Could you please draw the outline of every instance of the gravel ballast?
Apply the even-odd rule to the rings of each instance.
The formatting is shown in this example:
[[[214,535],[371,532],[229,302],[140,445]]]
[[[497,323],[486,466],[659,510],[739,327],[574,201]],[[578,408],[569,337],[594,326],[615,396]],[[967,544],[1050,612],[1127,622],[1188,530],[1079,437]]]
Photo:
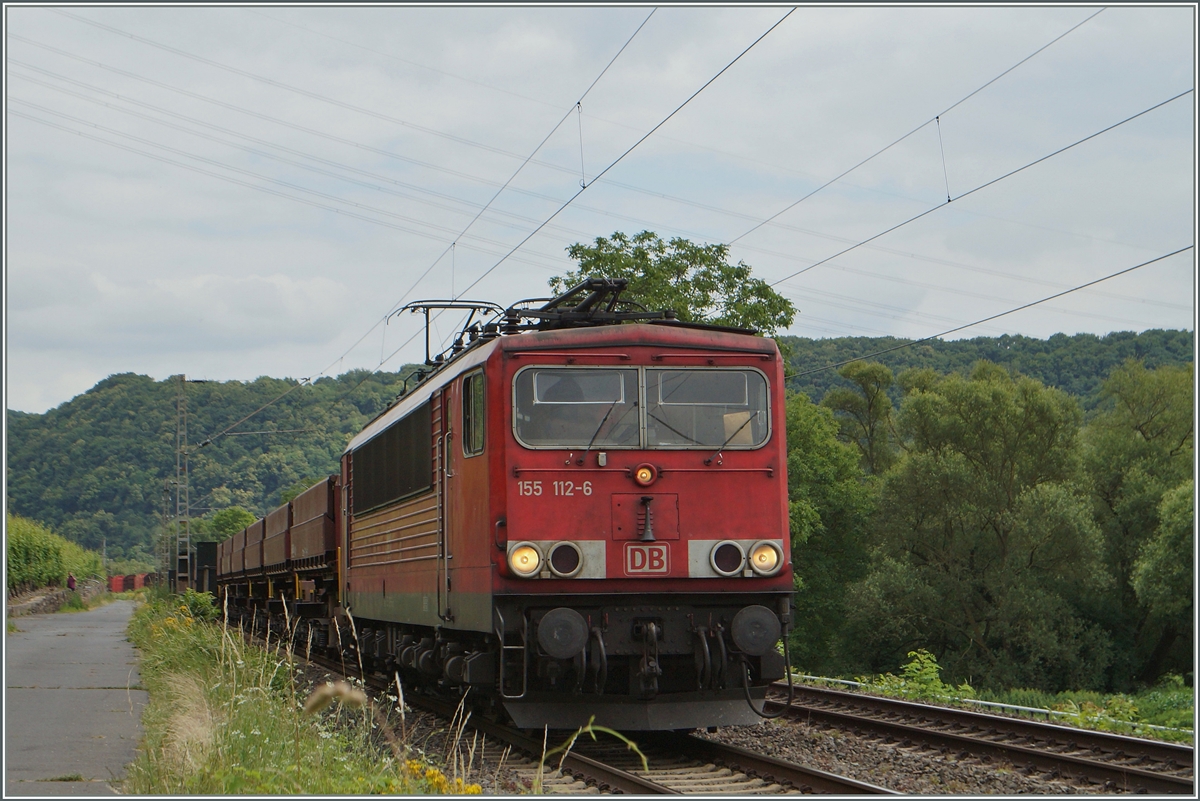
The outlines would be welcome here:
[[[1028,775],[1008,763],[983,764],[979,759],[891,744],[843,730],[810,725],[801,721],[772,720],[749,726],[720,728],[715,734],[697,730],[696,736],[723,742],[792,762],[913,795],[1007,795],[1112,794],[1120,791],[1097,785],[1084,788],[1040,774]],[[405,732],[411,755],[443,769],[448,775],[464,776],[466,781],[480,784],[485,795],[511,795],[529,792],[535,759],[531,761],[512,753],[500,759],[499,749],[481,747],[483,738],[469,731],[459,734],[458,770],[454,768],[447,722],[422,710],[410,710],[406,716]],[[551,781],[547,775],[546,792],[593,793],[596,789]],[[336,677],[314,666],[306,672],[306,689]],[[550,733],[549,744],[552,748],[567,738],[569,733]],[[395,707],[377,693],[371,693],[386,706]]]

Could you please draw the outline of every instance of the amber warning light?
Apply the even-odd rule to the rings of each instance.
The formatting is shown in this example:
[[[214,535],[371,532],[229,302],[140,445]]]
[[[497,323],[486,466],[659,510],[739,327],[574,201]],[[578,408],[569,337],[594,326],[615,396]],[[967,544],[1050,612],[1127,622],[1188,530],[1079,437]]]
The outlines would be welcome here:
[[[652,465],[647,463],[636,467],[633,474],[633,478],[638,485],[645,487],[654,483],[658,476],[658,470]]]

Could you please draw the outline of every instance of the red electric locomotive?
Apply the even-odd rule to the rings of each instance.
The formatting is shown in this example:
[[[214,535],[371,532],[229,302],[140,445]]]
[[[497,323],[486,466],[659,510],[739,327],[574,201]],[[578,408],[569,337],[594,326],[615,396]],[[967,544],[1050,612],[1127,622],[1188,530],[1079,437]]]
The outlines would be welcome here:
[[[756,722],[765,686],[787,672],[778,644],[788,627],[792,588],[787,497],[783,363],[775,343],[742,330],[679,322],[670,313],[631,311],[619,300],[625,282],[592,278],[537,309],[457,303],[413,304],[416,311],[450,307],[497,311],[498,322],[468,326],[445,358],[427,359],[434,369],[347,445],[340,475],[323,482],[257,524],[257,546],[248,537],[223,543],[220,561],[224,591],[238,614],[260,622],[288,605],[299,645],[354,649],[367,667],[445,692],[473,691],[524,728],[572,728],[594,720],[619,729],[673,729]],[[276,540],[270,560],[247,554]]]

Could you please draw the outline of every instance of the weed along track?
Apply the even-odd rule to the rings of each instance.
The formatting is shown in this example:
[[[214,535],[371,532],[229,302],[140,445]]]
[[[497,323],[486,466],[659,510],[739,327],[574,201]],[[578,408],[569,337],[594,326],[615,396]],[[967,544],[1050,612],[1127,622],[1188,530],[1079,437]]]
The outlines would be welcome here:
[[[462,710],[454,704],[424,696],[405,695],[407,705],[431,712],[444,722],[447,730],[470,728],[482,735],[481,742],[460,731],[457,740],[476,749],[471,758],[507,771],[515,791],[541,786],[545,792],[576,794],[598,793],[661,794],[780,794],[829,793],[842,795],[897,794],[894,790],[781,760],[741,748],[672,732],[638,732],[627,735],[634,748],[603,732],[597,732],[595,741],[585,732],[564,748],[575,731],[526,732],[471,714],[464,724]],[[395,685],[381,675],[367,677],[366,685],[381,693],[395,692]],[[342,665],[316,656],[310,661],[335,674],[341,673]]]
[[[364,687],[395,700],[402,695],[409,709],[406,733],[380,719],[381,736],[424,759],[442,753],[449,774],[485,786],[484,792],[683,794],[1001,794],[1124,793],[1191,794],[1192,784],[1192,747],[994,715],[797,685],[790,714],[755,726],[731,726],[693,734],[665,731],[616,732],[605,728],[538,731],[505,726],[483,696],[462,704],[417,688],[397,687],[396,678],[368,671]],[[315,656],[309,661],[325,674],[322,682],[345,675],[362,675],[358,664]],[[768,700],[768,713],[785,710],[781,700]]]
[[[898,749],[955,756],[958,760],[974,760],[983,765],[1007,765],[1027,775],[1041,775],[1085,789],[1162,794],[1194,794],[1193,747],[1030,720],[807,686],[797,686],[789,717],[822,727],[846,730]],[[767,705],[778,712],[785,704],[774,699]],[[786,692],[786,685],[777,685],[774,690]]]

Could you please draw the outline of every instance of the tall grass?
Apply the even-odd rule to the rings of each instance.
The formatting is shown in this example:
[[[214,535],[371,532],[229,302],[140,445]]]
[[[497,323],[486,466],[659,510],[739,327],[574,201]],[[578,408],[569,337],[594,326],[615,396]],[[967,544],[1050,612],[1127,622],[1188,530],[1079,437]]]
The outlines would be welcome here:
[[[901,676],[888,674],[859,677],[858,681],[864,690],[889,696],[963,705],[967,699],[1045,710],[1054,713],[1044,716],[1056,722],[1067,723],[1090,729],[1136,735],[1181,742],[1193,742],[1194,692],[1178,675],[1165,675],[1155,687],[1133,695],[1078,691],[1052,693],[1030,689],[1013,689],[1002,691],[976,690],[964,682],[956,687],[943,683],[940,678],[941,668],[932,654],[922,648],[908,654],[910,661],[901,667]]]
[[[73,573],[77,579],[92,578],[103,578],[102,556],[55,534],[38,522],[6,513],[7,588],[9,592],[20,592],[45,586],[65,586],[68,573]]]
[[[183,596],[170,596],[156,589],[136,611],[130,624],[130,637],[142,652],[141,674],[151,700],[143,714],[144,744],[126,779],[125,792],[148,794],[386,794],[480,793],[479,785],[465,783],[410,757],[408,746],[392,735],[387,714],[357,690],[331,686],[318,689],[310,700],[297,686],[298,668],[289,649],[276,641],[269,649],[246,644],[237,629],[225,626],[209,595],[190,591]]]

